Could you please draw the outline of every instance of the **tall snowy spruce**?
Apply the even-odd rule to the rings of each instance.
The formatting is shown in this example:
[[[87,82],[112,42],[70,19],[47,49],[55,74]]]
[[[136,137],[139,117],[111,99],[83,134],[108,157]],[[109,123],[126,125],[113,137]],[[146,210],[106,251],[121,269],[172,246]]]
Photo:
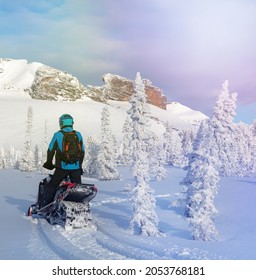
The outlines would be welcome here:
[[[214,198],[218,190],[219,178],[219,174],[217,169],[218,163],[218,154],[216,148],[216,142],[214,129],[209,120],[204,120],[201,124],[194,143],[193,151],[190,155],[189,163],[186,176],[181,183],[187,188],[186,207],[185,211],[194,240],[204,240],[202,241],[214,240],[218,233],[214,224],[214,217],[218,211],[217,210],[214,205]]]
[[[131,138],[132,134],[132,130],[131,119],[129,115],[128,115],[125,121],[122,132],[123,136],[123,139],[121,147],[122,152],[121,153],[121,161],[122,165],[130,166],[132,162],[132,151],[131,144],[132,140]]]
[[[133,166],[132,171],[136,181],[136,185],[134,189],[134,193],[132,198],[133,214],[130,223],[134,233],[136,230],[136,226],[138,227],[140,234],[150,236],[156,236],[160,234],[158,227],[158,218],[155,210],[156,206],[156,201],[154,195],[154,191],[150,188],[149,183],[150,178],[149,171],[149,156],[147,148],[147,145],[149,137],[149,132],[147,128],[148,121],[146,117],[149,115],[149,109],[145,92],[145,87],[140,75],[140,73],[137,73],[135,81],[135,91],[130,100],[131,107],[128,112],[130,115],[132,122],[132,142]]]
[[[98,163],[98,157],[100,149],[100,140],[96,138],[88,137],[87,141],[85,143],[85,155],[83,163],[83,168],[85,175],[86,176],[92,178],[97,178],[99,177],[98,170],[99,172]]]
[[[34,164],[34,154],[32,146],[32,138],[33,118],[33,108],[30,106],[29,105],[27,112],[26,129],[25,134],[25,138],[24,149],[22,153],[22,157],[21,157],[19,166],[20,170],[25,171],[32,171],[35,169]]]
[[[167,172],[164,166],[165,164],[165,152],[164,147],[163,140],[158,137],[157,136],[157,135],[153,133],[150,138],[148,148],[148,152],[150,155],[149,160],[150,168],[150,172],[151,178],[156,180],[157,181],[165,180],[167,176]]]
[[[233,118],[235,113],[237,94],[235,93],[230,94],[228,88],[228,81],[225,81],[221,91],[217,98],[212,117],[208,120],[202,122],[196,137],[193,148],[193,152],[191,155],[186,177],[181,183],[187,187],[187,194],[185,215],[187,215],[190,226],[192,230],[193,237],[198,240],[211,240],[216,237],[217,231],[214,225],[214,217],[217,211],[214,205],[214,198],[217,193],[220,175],[229,176],[237,172],[237,164],[238,152],[235,129],[233,122]]]
[[[217,148],[219,153],[218,157],[219,159],[220,165],[219,167],[220,175],[224,176],[228,176],[237,175],[237,169],[239,168],[237,165],[237,160],[238,148],[237,143],[235,139],[235,127],[233,121],[233,119],[236,114],[236,107],[237,93],[230,93],[228,87],[228,81],[225,81],[222,87],[222,89],[216,101],[213,114],[211,118],[211,123],[216,133]]]
[[[112,135],[110,131],[110,116],[109,111],[107,107],[104,107],[102,111],[101,126],[101,143],[99,152],[98,157],[98,169],[99,179],[102,180],[118,180],[120,177],[118,172],[116,168],[116,162],[115,153],[113,145],[113,139]]]

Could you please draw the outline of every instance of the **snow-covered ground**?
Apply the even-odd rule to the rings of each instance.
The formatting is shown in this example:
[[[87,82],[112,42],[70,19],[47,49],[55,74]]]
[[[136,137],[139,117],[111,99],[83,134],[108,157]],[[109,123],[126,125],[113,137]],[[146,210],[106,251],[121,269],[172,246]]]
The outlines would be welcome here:
[[[103,260],[112,259],[151,259],[199,260],[203,259],[218,260],[256,259],[256,222],[254,215],[256,208],[255,200],[256,194],[256,178],[221,178],[219,192],[214,203],[219,211],[215,221],[219,236],[217,240],[206,242],[193,240],[183,215],[183,206],[172,206],[173,202],[182,197],[180,193],[181,187],[179,183],[186,173],[182,169],[174,168],[168,168],[168,179],[161,182],[151,182],[150,186],[154,189],[157,203],[157,213],[159,220],[159,227],[164,234],[164,237],[149,237],[134,235],[130,232],[129,223],[132,211],[132,207],[130,201],[131,193],[123,191],[126,185],[135,183],[128,168],[121,168],[122,179],[118,181],[101,182],[94,179],[83,178],[83,182],[92,182],[96,184],[99,190],[98,194],[91,204],[92,215],[96,223],[97,230],[83,229],[65,230],[59,226],[51,226],[44,220],[37,220],[26,217],[27,207],[34,202],[36,198],[38,182],[45,176],[39,173],[29,173],[16,170],[0,170],[0,221],[1,227],[0,250],[0,259],[28,259],[45,259],[49,260],[68,259],[99,259]]]

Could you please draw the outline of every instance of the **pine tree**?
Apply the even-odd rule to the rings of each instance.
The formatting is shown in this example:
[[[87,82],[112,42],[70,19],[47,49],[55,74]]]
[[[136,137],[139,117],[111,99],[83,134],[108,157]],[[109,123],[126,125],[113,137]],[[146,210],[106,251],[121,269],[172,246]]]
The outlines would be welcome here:
[[[42,162],[45,162],[47,158],[47,153],[49,142],[48,124],[48,120],[45,120],[44,131],[43,149],[42,154]]]
[[[172,166],[180,167],[184,167],[184,157],[182,151],[182,146],[180,134],[176,131],[173,131],[172,134],[171,142],[170,143],[170,152],[168,160],[169,165]]]
[[[181,183],[187,187],[187,193],[185,214],[187,217],[194,239],[199,240],[213,240],[218,234],[214,224],[214,217],[217,212],[217,210],[214,205],[214,198],[218,189],[219,180],[218,165],[219,167],[217,145],[215,134],[215,130],[210,120],[204,120],[201,124],[196,137],[193,148],[193,152],[190,156],[189,163],[186,176]]]
[[[189,154],[192,152],[193,148],[194,137],[194,133],[191,129],[187,128],[188,129],[183,129],[180,134],[181,140],[182,159],[182,167],[187,166],[188,162]]]
[[[169,158],[171,157],[172,149],[172,141],[173,133],[172,131],[173,129],[169,122],[168,121],[165,125],[165,131],[163,135],[163,147],[165,154],[165,164],[169,164]]]
[[[0,149],[0,169],[4,169],[6,167],[6,163],[5,152],[2,146]]]
[[[132,132],[131,119],[129,115],[128,115],[125,121],[122,132],[123,133],[122,150],[122,158],[121,163],[128,166],[131,165],[132,161],[132,151],[131,147],[132,139]]]
[[[235,125],[235,139],[237,147],[238,154],[237,155],[236,161],[237,165],[237,171],[236,176],[242,176],[240,177],[249,176],[254,176],[256,173],[256,138],[254,132],[254,125],[249,125],[241,122]]]
[[[222,89],[216,101],[213,114],[211,118],[211,123],[214,128],[216,133],[217,147],[219,154],[220,167],[219,168],[220,174],[223,176],[228,176],[235,175],[237,171],[236,165],[237,155],[238,152],[236,142],[234,137],[235,133],[235,129],[233,119],[235,115],[237,95],[236,93],[229,93],[228,85],[228,81],[225,81],[223,85]]]
[[[101,125],[101,142],[100,149],[98,157],[98,167],[99,179],[102,180],[118,180],[120,177],[118,172],[116,168],[116,162],[114,149],[113,144],[113,139],[112,135],[110,131],[110,116],[109,111],[107,107],[104,107],[102,112]]]
[[[223,85],[221,92],[216,101],[212,117],[208,120],[202,121],[195,140],[193,148],[193,153],[191,154],[186,176],[182,182],[187,188],[186,208],[185,213],[188,219],[194,238],[198,240],[211,240],[216,237],[217,231],[214,225],[214,217],[217,211],[214,205],[214,198],[218,190],[219,178],[219,171],[223,175],[229,175],[236,170],[237,150],[235,138],[235,128],[233,122],[233,118],[235,114],[236,101],[237,95],[229,93],[227,80]]]
[[[6,158],[5,162],[6,164],[6,168],[13,168],[15,166],[16,160],[16,155],[14,147],[11,146],[9,150],[7,150],[5,154],[6,154],[5,158]]]
[[[156,136],[156,134],[153,134],[150,139],[150,141],[148,147],[148,152],[150,155],[149,159],[150,167],[150,175],[157,181],[165,180],[167,175],[167,172],[164,166],[165,164],[165,152],[163,146],[163,140]]]
[[[150,188],[149,183],[150,176],[149,173],[149,157],[147,149],[147,145],[149,137],[149,133],[147,127],[148,121],[146,117],[149,115],[149,109],[147,102],[145,91],[145,87],[140,75],[140,73],[137,73],[135,81],[135,90],[130,100],[131,107],[128,112],[130,115],[132,122],[133,164],[132,172],[136,181],[136,185],[133,191],[132,203],[133,207],[133,214],[130,222],[132,230],[135,232],[135,226],[138,226],[140,234],[150,236],[154,236],[159,235],[158,222],[158,218],[155,210],[156,206],[156,201],[154,195],[154,191]]]
[[[38,146],[39,145],[36,145],[34,151],[34,166],[36,170],[40,170],[42,166],[42,152]]]
[[[32,139],[33,119],[33,110],[31,106],[29,106],[27,112],[26,128],[25,135],[25,140],[23,154],[20,163],[20,170],[25,171],[33,171],[34,169],[34,154],[32,148]]]
[[[99,170],[98,165],[98,157],[100,149],[100,142],[99,140],[95,138],[89,137],[86,142],[85,145],[85,155],[83,163],[83,167],[84,173],[86,176],[94,178],[98,178],[99,177],[98,170]]]

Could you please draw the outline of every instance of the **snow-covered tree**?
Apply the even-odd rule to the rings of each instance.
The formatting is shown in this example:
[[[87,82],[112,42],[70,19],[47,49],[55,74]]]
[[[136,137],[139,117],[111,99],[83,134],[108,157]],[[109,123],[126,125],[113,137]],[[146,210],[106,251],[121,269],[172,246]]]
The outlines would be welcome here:
[[[4,169],[6,166],[6,161],[5,152],[3,148],[4,147],[0,147],[0,169]]]
[[[173,129],[169,122],[168,121],[165,125],[165,132],[163,134],[163,147],[165,154],[165,164],[167,164],[169,163],[169,159],[171,155],[172,151],[172,146],[171,148],[173,133]]]
[[[48,120],[45,120],[44,129],[44,137],[43,142],[42,157],[42,162],[45,162],[47,158],[47,153],[49,142],[48,124]]]
[[[222,176],[228,176],[235,175],[237,170],[236,167],[237,147],[236,142],[234,138],[235,134],[235,129],[233,119],[235,115],[237,95],[236,93],[229,93],[228,85],[228,81],[225,81],[223,85],[222,89],[216,101],[213,114],[211,118],[211,123],[216,133],[217,148],[219,153],[219,158],[220,164],[219,171]]]
[[[182,157],[182,166],[186,166],[188,163],[188,155],[192,152],[193,148],[193,144],[195,136],[194,135],[194,131],[193,133],[192,129],[186,128],[188,129],[184,129],[180,132],[181,142],[181,147],[182,153],[181,151]]]
[[[89,136],[85,144],[85,155],[83,163],[83,169],[86,176],[89,177],[97,178],[98,176],[98,158],[100,147],[100,142],[98,139],[90,137]]]
[[[127,165],[127,166],[131,165],[132,161],[132,150],[131,146],[132,140],[132,132],[131,119],[129,115],[128,115],[125,121],[122,132],[123,136],[122,144],[121,147],[122,153],[122,157],[121,161],[122,165]]]
[[[195,239],[206,240],[212,240],[218,234],[213,221],[217,210],[214,205],[214,197],[218,190],[219,178],[219,174],[228,176],[237,171],[237,165],[238,153],[236,131],[233,119],[235,113],[237,93],[230,94],[228,88],[228,82],[226,80],[216,101],[213,114],[211,118],[202,122],[197,134],[190,159],[186,177],[181,183],[187,187],[186,212],[188,219]]]
[[[107,107],[104,107],[102,112],[101,125],[101,142],[100,149],[98,157],[98,169],[99,179],[102,180],[118,180],[120,177],[116,167],[116,162],[115,153],[113,145],[113,139],[112,135],[110,131],[110,115],[109,111]]]
[[[137,73],[135,81],[135,90],[130,100],[131,107],[128,112],[130,115],[132,122],[132,144],[133,166],[132,171],[136,181],[136,185],[133,191],[132,203],[133,207],[133,214],[130,222],[132,230],[135,232],[135,226],[138,226],[140,234],[150,236],[154,236],[159,235],[158,222],[158,218],[155,210],[156,206],[156,202],[153,189],[149,185],[149,181],[150,177],[149,172],[149,157],[147,149],[147,145],[149,137],[149,134],[147,126],[148,122],[147,116],[149,115],[149,109],[145,92],[145,87],[140,75],[140,73]]]
[[[254,124],[250,125],[241,122],[237,124],[236,123],[235,137],[237,148],[238,154],[236,159],[237,167],[237,171],[236,175],[241,177],[248,176],[255,176],[256,174],[256,140],[255,129]]]
[[[42,164],[42,152],[38,146],[39,145],[36,145],[34,151],[34,166],[36,170],[40,170],[42,166],[43,162]]]
[[[194,143],[193,151],[190,155],[189,164],[187,168],[186,167],[187,172],[186,176],[181,183],[187,188],[186,207],[185,211],[194,239],[199,240],[213,240],[217,235],[217,231],[214,224],[214,217],[217,212],[217,210],[214,205],[214,198],[218,190],[219,178],[219,173],[217,167],[219,166],[218,157],[217,145],[214,128],[209,120],[204,120],[201,124]]]
[[[172,131],[172,136],[170,144],[170,152],[168,160],[168,164],[171,166],[182,167],[184,167],[184,156],[182,152],[182,146],[180,134],[176,131]]]
[[[9,150],[6,151],[6,158],[5,163],[6,161],[6,167],[9,168],[13,168],[15,165],[17,160],[16,155],[16,153],[14,147],[11,146],[9,149]]]
[[[158,135],[153,134],[150,139],[148,147],[148,152],[150,155],[149,159],[150,169],[150,174],[156,181],[160,181],[166,179],[167,173],[167,172],[164,166],[165,164],[165,151],[163,145],[163,140],[158,137],[156,136]]]
[[[34,155],[32,147],[32,139],[33,119],[33,108],[30,106],[29,105],[27,112],[26,128],[25,135],[25,139],[24,148],[22,156],[20,160],[20,170],[25,171],[33,171],[34,169]]]

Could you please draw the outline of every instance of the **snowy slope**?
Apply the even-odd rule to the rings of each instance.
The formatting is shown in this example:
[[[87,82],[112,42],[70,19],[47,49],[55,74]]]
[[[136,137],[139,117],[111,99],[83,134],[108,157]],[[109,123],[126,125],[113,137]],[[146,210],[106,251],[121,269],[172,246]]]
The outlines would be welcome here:
[[[36,71],[42,64],[34,62],[29,64],[26,60],[6,60],[0,59],[0,107],[2,118],[0,128],[5,132],[0,134],[0,146],[7,148],[13,146],[18,149],[23,148],[25,124],[28,106],[33,107],[33,144],[40,146],[44,138],[44,131],[45,121],[48,121],[48,129],[50,136],[58,127],[58,117],[64,113],[69,113],[75,118],[75,128],[81,131],[85,138],[89,136],[100,136],[100,125],[101,113],[104,106],[108,106],[110,111],[112,130],[118,141],[122,137],[121,133],[124,122],[127,115],[126,112],[130,107],[130,103],[126,102],[109,101],[108,105],[94,101],[86,97],[82,100],[78,100],[74,102],[59,102],[38,100],[32,99],[26,91],[31,85]],[[196,129],[200,120],[208,117],[199,112],[194,111],[178,103],[172,103],[168,105],[168,110],[163,110],[155,106],[150,105],[151,115],[150,121],[152,130],[159,134],[163,134],[164,128],[163,123],[168,121],[174,128],[179,130],[188,127]]]
[[[127,115],[126,111],[131,105],[127,102],[123,102],[111,101],[107,106],[106,104],[94,101],[89,98],[85,98],[74,102],[63,102],[35,100],[21,91],[0,90],[0,109],[3,117],[0,128],[6,133],[0,133],[0,145],[7,149],[11,145],[20,150],[23,146],[25,134],[27,109],[30,105],[33,109],[33,134],[32,139],[34,145],[41,145],[44,138],[44,133],[45,121],[48,121],[48,131],[50,135],[58,129],[58,120],[60,116],[65,113],[71,114],[74,118],[75,122],[75,129],[80,130],[86,139],[89,136],[100,136],[100,125],[102,108],[108,106],[110,111],[112,131],[119,141],[122,136],[122,128]],[[206,116],[195,113],[191,118],[190,114],[181,116],[176,107],[176,112],[172,112],[171,108],[164,110],[150,104],[151,113],[152,117],[149,121],[151,125],[151,129],[157,133],[162,134],[164,130],[164,122],[168,121],[175,129],[182,129],[189,126],[193,129],[198,129],[195,125],[198,121]]]
[[[31,86],[34,79],[35,73],[40,66],[43,64],[35,62],[31,63],[28,63],[28,61],[24,59],[16,60],[0,59],[0,90],[4,88],[8,89],[19,90],[23,90],[28,88]]]
[[[207,242],[192,240],[187,224],[184,219],[182,206],[175,207],[169,205],[181,197],[179,181],[184,177],[184,170],[173,168],[168,168],[168,180],[161,182],[151,182],[151,186],[155,191],[157,206],[156,210],[160,221],[159,226],[164,235],[163,237],[146,237],[130,234],[129,225],[132,208],[129,200],[132,194],[122,191],[127,183],[133,184],[133,179],[127,167],[120,170],[122,174],[122,181],[102,182],[93,180],[99,190],[98,194],[91,204],[91,210],[97,226],[97,230],[79,229],[71,231],[66,231],[58,226],[51,226],[44,220],[32,220],[24,215],[28,206],[35,201],[38,183],[44,175],[36,173],[28,173],[15,170],[0,170],[0,178],[1,186],[7,186],[0,188],[0,220],[1,228],[0,251],[0,259],[85,259],[112,259],[116,260],[121,259],[174,259],[178,260],[225,259],[235,260],[240,259],[256,259],[256,222],[252,215],[256,210],[255,198],[256,192],[256,179],[226,178],[221,179],[219,192],[215,202],[219,212],[215,222],[219,233],[218,240]],[[92,182],[92,179],[83,178],[83,181]]]

